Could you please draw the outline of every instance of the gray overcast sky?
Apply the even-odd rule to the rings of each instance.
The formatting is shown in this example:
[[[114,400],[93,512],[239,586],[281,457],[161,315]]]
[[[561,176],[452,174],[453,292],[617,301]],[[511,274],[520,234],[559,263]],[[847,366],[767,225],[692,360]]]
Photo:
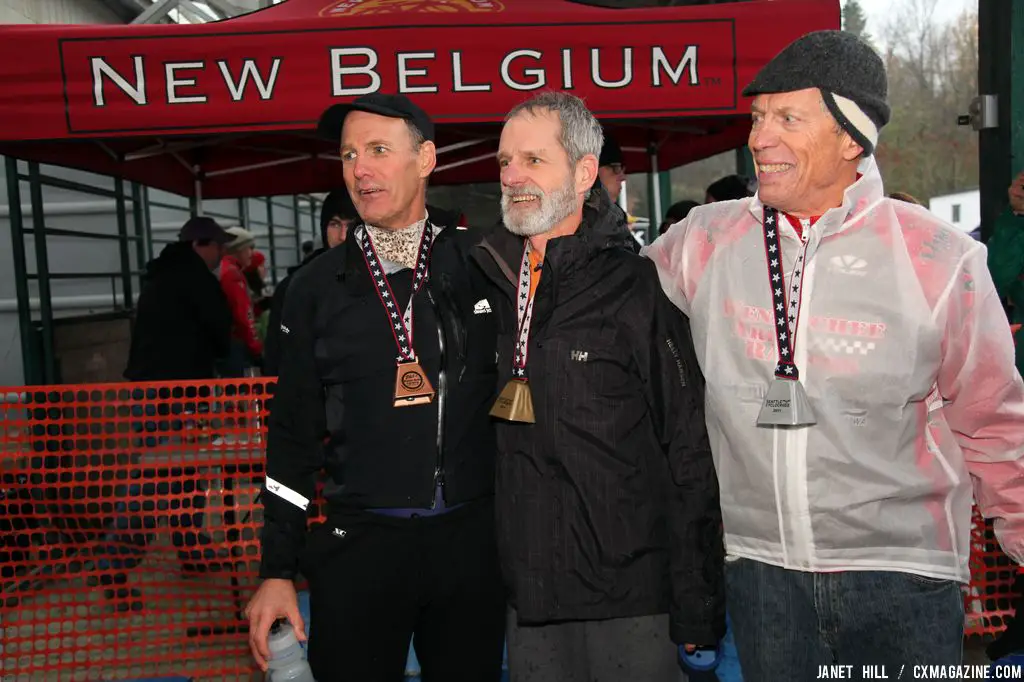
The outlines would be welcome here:
[[[859,0],[869,19],[869,31],[874,38],[881,35],[881,28],[887,21],[892,12],[907,0]],[[970,8],[976,10],[979,0],[937,0],[934,17],[938,21],[947,22],[957,17],[966,9]],[[841,2],[845,5],[845,0]]]

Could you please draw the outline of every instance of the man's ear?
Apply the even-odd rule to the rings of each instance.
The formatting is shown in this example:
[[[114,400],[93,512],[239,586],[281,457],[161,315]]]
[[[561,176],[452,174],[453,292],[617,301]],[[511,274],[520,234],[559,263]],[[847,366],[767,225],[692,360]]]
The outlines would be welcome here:
[[[436,166],[436,147],[433,141],[424,141],[421,145],[418,156],[419,174],[420,178],[427,178],[434,170]]]
[[[586,154],[576,165],[575,174],[576,192],[581,193],[585,192],[593,186],[598,176],[598,157],[592,154]]]
[[[863,147],[854,140],[845,130],[843,133],[843,138],[841,142],[842,148],[841,152],[843,157],[846,161],[853,161],[863,156],[865,151]]]

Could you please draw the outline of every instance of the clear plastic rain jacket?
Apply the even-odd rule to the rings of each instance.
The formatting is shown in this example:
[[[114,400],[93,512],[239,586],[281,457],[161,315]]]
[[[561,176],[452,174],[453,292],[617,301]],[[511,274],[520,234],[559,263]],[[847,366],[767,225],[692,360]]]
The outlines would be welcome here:
[[[805,232],[808,246],[794,356],[818,423],[800,428],[759,427],[755,423],[778,358],[761,224],[763,206],[757,198],[700,206],[643,252],[655,262],[667,295],[690,317],[697,356],[707,380],[706,415],[719,480],[728,554],[807,571],[892,570],[968,582],[972,489],[985,516],[996,517],[995,531],[1004,549],[1020,564],[1024,554],[1024,385],[1014,366],[1012,337],[986,265],[986,248],[918,206],[885,198],[881,178],[872,157],[862,162],[860,179],[847,190],[841,207],[830,210]],[[802,242],[792,226],[781,219],[784,274],[788,283]]]

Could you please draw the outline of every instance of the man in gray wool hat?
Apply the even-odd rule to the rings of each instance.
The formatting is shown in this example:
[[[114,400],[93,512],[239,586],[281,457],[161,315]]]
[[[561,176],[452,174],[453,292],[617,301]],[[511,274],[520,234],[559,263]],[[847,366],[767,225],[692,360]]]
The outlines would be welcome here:
[[[689,316],[697,357],[706,378],[706,417],[720,486],[727,557],[725,565],[727,603],[746,682],[798,682],[828,678],[926,678],[930,673],[913,665],[952,666],[961,662],[964,614],[961,584],[969,582],[972,497],[993,525],[1003,549],[1019,564],[1024,557],[1024,385],[1015,367],[1012,337],[986,265],[985,248],[920,206],[887,198],[873,152],[890,114],[883,61],[866,43],[848,32],[821,31],[797,39],[765,66],[743,93],[753,98],[749,146],[758,172],[756,196],[697,207],[643,252],[654,262],[668,297]]]

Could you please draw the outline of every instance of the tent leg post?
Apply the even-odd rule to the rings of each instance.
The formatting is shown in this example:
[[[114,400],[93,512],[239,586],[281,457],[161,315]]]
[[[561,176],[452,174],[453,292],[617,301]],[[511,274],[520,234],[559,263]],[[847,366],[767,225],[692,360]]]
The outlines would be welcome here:
[[[1007,189],[1017,172],[1024,169],[1024,75],[1018,67],[1024,63],[1024,41],[1020,38],[1024,25],[1024,6],[1013,0],[987,0],[977,3],[979,36],[978,93],[998,95],[998,126],[978,131],[979,146],[982,242],[987,242],[991,234],[993,224],[1008,205]]]
[[[649,180],[649,227],[646,241],[650,244],[651,238],[661,221],[663,211],[662,207],[661,186],[660,175],[658,165],[658,155],[653,145],[650,149],[650,154],[651,170],[648,176]]]
[[[314,243],[319,232],[317,216],[317,206],[319,202],[315,198],[310,197],[309,205],[310,207],[311,235]],[[325,247],[328,245],[324,244],[322,245]]]
[[[145,238],[145,228],[144,205],[141,186],[137,183],[132,183],[132,207],[134,235],[136,238],[136,256],[140,271],[142,270],[147,262]]]
[[[114,183],[115,187],[115,197],[119,252],[121,270],[123,310],[132,310],[134,303],[132,276],[132,270],[130,260],[126,200],[123,177],[115,177]]]
[[[276,286],[278,282],[276,263],[276,253],[273,214],[273,204],[272,197],[267,196],[265,200],[266,204],[268,232],[269,248],[269,255],[272,283]]]
[[[29,175],[34,243],[35,248],[42,331],[42,345],[43,355],[42,362],[44,382],[48,384],[56,383],[56,359],[54,353],[53,318],[47,247],[44,206],[39,166],[38,162],[29,162]]]
[[[190,199],[190,209],[193,216],[199,216],[204,215],[203,210],[202,185],[202,181],[198,176],[194,182],[194,191]],[[199,173],[199,168],[196,166],[196,172]]]
[[[302,235],[300,225],[300,220],[301,216],[298,195],[293,195],[293,223],[295,231],[296,251],[299,257],[301,257]]]
[[[12,247],[12,255],[17,302],[22,359],[23,380],[26,385],[38,383],[38,369],[33,361],[32,319],[24,236],[24,222],[21,206],[20,184],[17,159],[7,156],[5,162],[9,213]]]
[[[149,191],[148,187],[142,186],[142,192],[143,212],[145,239],[146,257],[147,261],[153,258],[153,251],[151,210],[149,198]]]

